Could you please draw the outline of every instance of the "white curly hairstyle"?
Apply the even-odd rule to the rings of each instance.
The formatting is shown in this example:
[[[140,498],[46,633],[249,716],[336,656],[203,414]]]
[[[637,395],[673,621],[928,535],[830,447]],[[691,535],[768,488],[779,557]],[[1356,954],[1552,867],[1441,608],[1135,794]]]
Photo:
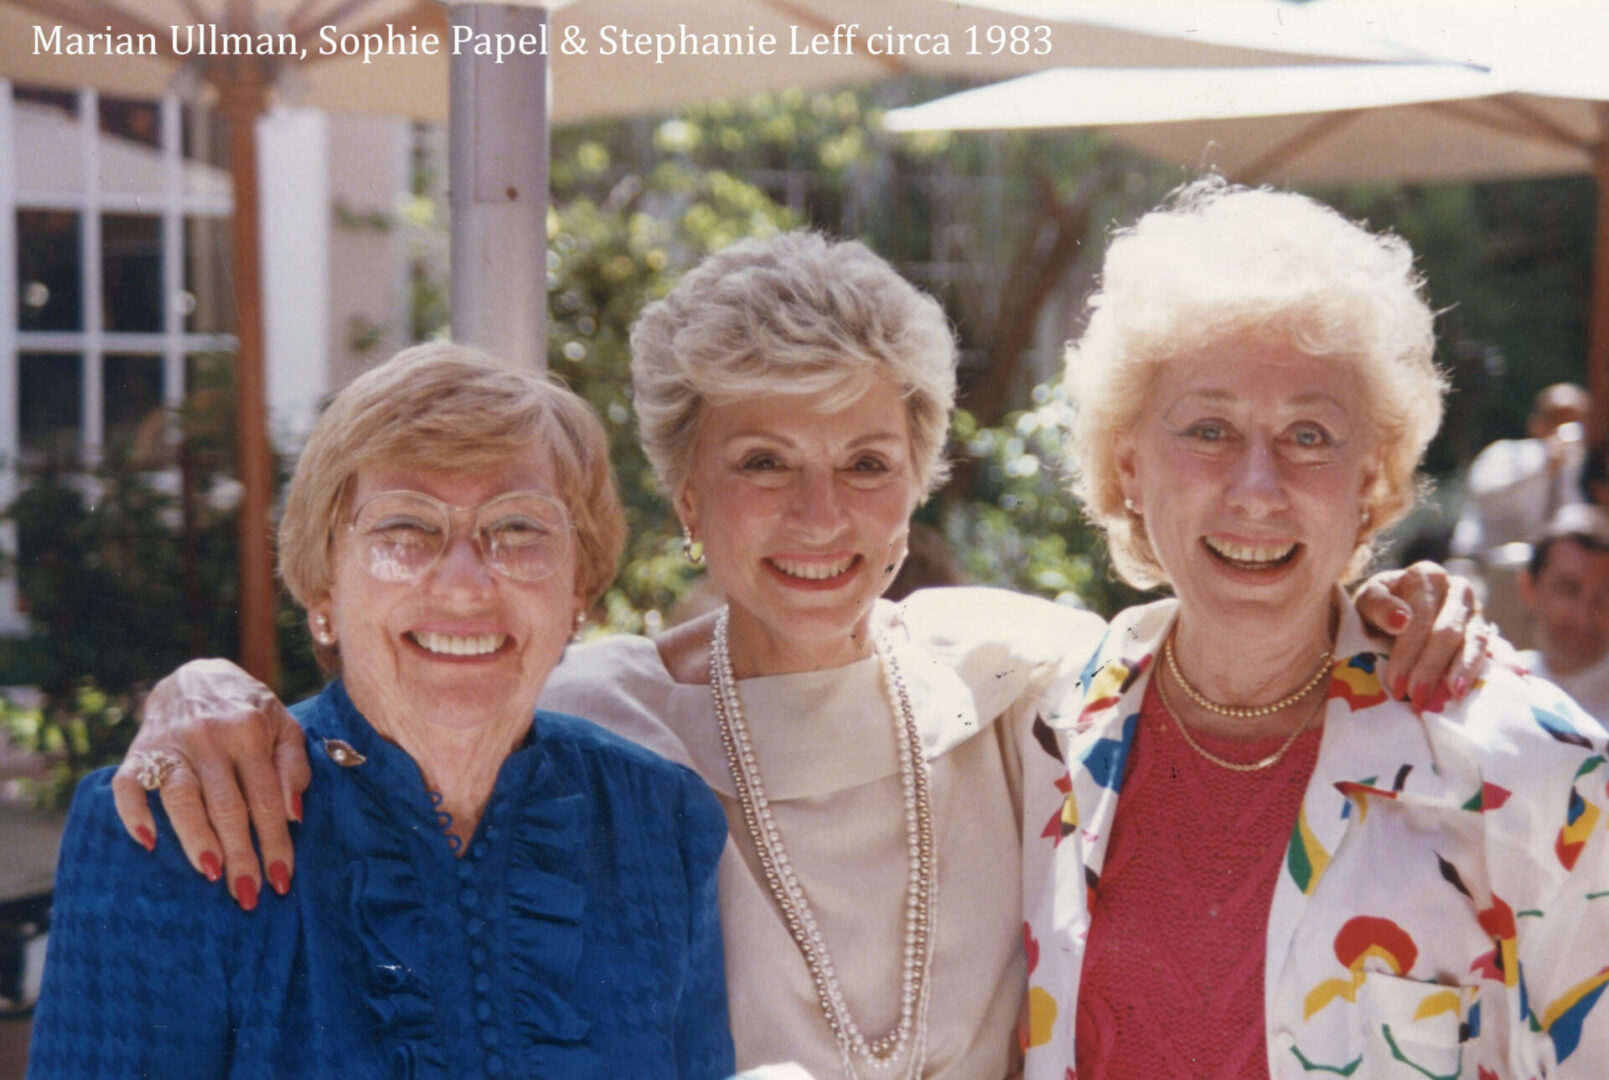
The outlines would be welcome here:
[[[1234,186],[1215,176],[1186,185],[1111,240],[1085,332],[1067,351],[1067,384],[1073,407],[1069,436],[1075,468],[1073,488],[1092,523],[1105,531],[1114,567],[1125,581],[1145,589],[1168,581],[1138,515],[1126,511],[1116,461],[1117,438],[1135,423],[1162,364],[1190,358],[1210,342],[1241,333],[1292,345],[1304,354],[1349,364],[1362,385],[1365,415],[1381,469],[1363,504],[1367,512],[1347,574],[1352,578],[1368,564],[1376,535],[1405,516],[1417,497],[1416,469],[1442,418],[1446,381],[1433,363],[1434,319],[1407,243],[1395,235],[1373,233],[1303,194]]]

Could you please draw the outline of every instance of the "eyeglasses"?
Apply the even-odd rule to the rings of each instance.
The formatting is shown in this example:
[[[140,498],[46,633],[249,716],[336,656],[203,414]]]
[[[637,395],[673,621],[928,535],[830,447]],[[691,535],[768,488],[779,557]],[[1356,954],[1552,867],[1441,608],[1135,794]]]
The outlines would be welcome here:
[[[551,496],[530,490],[504,493],[474,507],[455,507],[417,491],[391,491],[376,494],[360,504],[347,531],[354,537],[362,563],[375,578],[389,582],[408,582],[420,579],[436,565],[450,544],[456,518],[468,517],[470,536],[489,569],[507,578],[530,582],[547,577],[558,569],[570,551],[574,528],[565,505]]]

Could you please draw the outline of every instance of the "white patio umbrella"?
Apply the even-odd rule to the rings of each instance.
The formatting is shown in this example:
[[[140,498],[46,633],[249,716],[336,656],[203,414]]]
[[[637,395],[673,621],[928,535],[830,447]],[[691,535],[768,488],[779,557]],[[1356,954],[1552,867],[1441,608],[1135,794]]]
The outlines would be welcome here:
[[[686,102],[795,86],[819,86],[915,72],[1000,78],[1056,64],[1269,64],[1308,54],[1386,59],[1417,55],[1363,28],[1339,30],[1276,0],[1215,0],[1208,15],[1194,0],[877,0],[560,0],[510,0],[501,4],[427,0],[0,0],[0,76],[56,86],[94,85],[110,93],[151,97],[181,83],[215,98],[229,122],[235,205],[234,277],[239,343],[236,361],[241,480],[242,660],[248,670],[268,679],[276,666],[272,628],[274,591],[268,541],[272,482],[266,427],[254,123],[274,98],[315,106],[439,118],[451,112],[452,312],[455,334],[507,355],[543,362],[548,124],[666,109]],[[219,39],[191,27],[249,36],[250,43],[272,45],[274,55],[212,55]],[[547,43],[547,55],[481,56],[476,45],[505,49],[526,34]],[[50,46],[52,27],[80,42],[77,56]],[[106,55],[125,41],[152,55]]]
[[[1486,180],[1590,173],[1597,180],[1598,206],[1587,364],[1594,409],[1590,431],[1595,440],[1609,435],[1609,65],[1601,54],[1609,40],[1609,2],[1492,5],[1473,0],[1456,8],[1423,4],[1385,10],[1369,1],[1320,0],[1310,6],[1321,13],[1379,13],[1369,25],[1450,58],[1450,62],[1296,67],[1098,70],[1051,70],[887,114],[885,123],[894,130],[1096,127],[1151,156],[1197,168],[1213,168],[1240,182],[1344,182],[1391,178],[1405,181]]]
[[[1002,78],[1058,65],[1107,67],[1277,64],[1298,56],[1379,60],[1424,58],[1418,49],[1383,39],[1368,28],[1338,28],[1331,19],[1314,19],[1304,5],[1265,0],[1002,0],[756,0],[510,0],[500,6],[546,8],[550,13],[550,57],[554,78],[554,124],[672,109],[683,104],[794,86],[832,85],[911,73]],[[460,0],[0,0],[0,71],[15,80],[71,88],[85,84],[128,97],[165,94],[175,81],[169,27],[210,24],[255,33],[290,33],[310,50],[307,58],[276,66],[279,96],[315,107],[445,120],[448,115],[448,56],[409,54],[409,46],[431,32],[451,43],[446,9]],[[70,30],[155,33],[157,56],[58,56],[34,52],[35,27],[59,24]],[[684,28],[696,37],[734,34],[733,45],[771,35],[776,51],[749,63],[739,54],[624,55],[619,46],[624,35],[679,35]],[[1048,26],[1050,51],[1017,53],[987,38],[990,26]],[[323,55],[325,26],[343,47],[395,27],[401,51],[374,56]],[[795,50],[841,25],[858,28],[853,41],[843,35],[826,53]],[[588,43],[585,53],[558,48],[569,33]],[[903,43],[886,40],[889,32],[913,35]],[[949,52],[934,52],[940,34],[947,38]]]

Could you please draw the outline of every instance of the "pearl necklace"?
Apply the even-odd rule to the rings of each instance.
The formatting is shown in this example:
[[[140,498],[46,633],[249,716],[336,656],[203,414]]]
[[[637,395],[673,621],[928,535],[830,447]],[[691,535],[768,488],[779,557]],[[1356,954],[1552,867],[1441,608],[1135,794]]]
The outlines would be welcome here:
[[[1174,648],[1175,631],[1171,631],[1165,641],[1164,647],[1165,658],[1174,677],[1194,703],[1214,713],[1235,718],[1248,719],[1275,713],[1299,701],[1311,691],[1330,670],[1332,650],[1326,649],[1321,656],[1318,666],[1311,676],[1301,687],[1276,701],[1260,706],[1230,706],[1215,702],[1203,695],[1184,675],[1176,659]]]
[[[881,664],[884,684],[895,719],[909,867],[906,892],[906,924],[900,986],[900,1018],[893,1032],[868,1042],[851,1016],[833,963],[803,887],[792,866],[770,808],[743,713],[729,651],[728,633],[730,610],[724,607],[717,619],[711,643],[710,670],[713,700],[722,740],[742,813],[770,888],[811,973],[822,1012],[838,1044],[845,1078],[856,1080],[854,1057],[865,1059],[873,1068],[890,1068],[909,1047],[911,1051],[905,1077],[919,1078],[924,1067],[936,922],[937,884],[932,806],[927,764],[910,700],[891,647],[880,632],[873,631],[874,652]]]

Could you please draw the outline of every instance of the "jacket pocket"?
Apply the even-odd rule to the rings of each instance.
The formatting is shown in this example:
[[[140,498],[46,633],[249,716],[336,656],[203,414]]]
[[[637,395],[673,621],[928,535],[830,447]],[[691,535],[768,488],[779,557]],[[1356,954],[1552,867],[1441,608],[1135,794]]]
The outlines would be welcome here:
[[[1356,1080],[1394,1080],[1398,1078],[1453,1080],[1475,1076],[1477,1034],[1470,1023],[1471,1012],[1478,999],[1478,986],[1449,986],[1371,972],[1358,990],[1358,1010],[1366,1047],[1366,1069]]]

